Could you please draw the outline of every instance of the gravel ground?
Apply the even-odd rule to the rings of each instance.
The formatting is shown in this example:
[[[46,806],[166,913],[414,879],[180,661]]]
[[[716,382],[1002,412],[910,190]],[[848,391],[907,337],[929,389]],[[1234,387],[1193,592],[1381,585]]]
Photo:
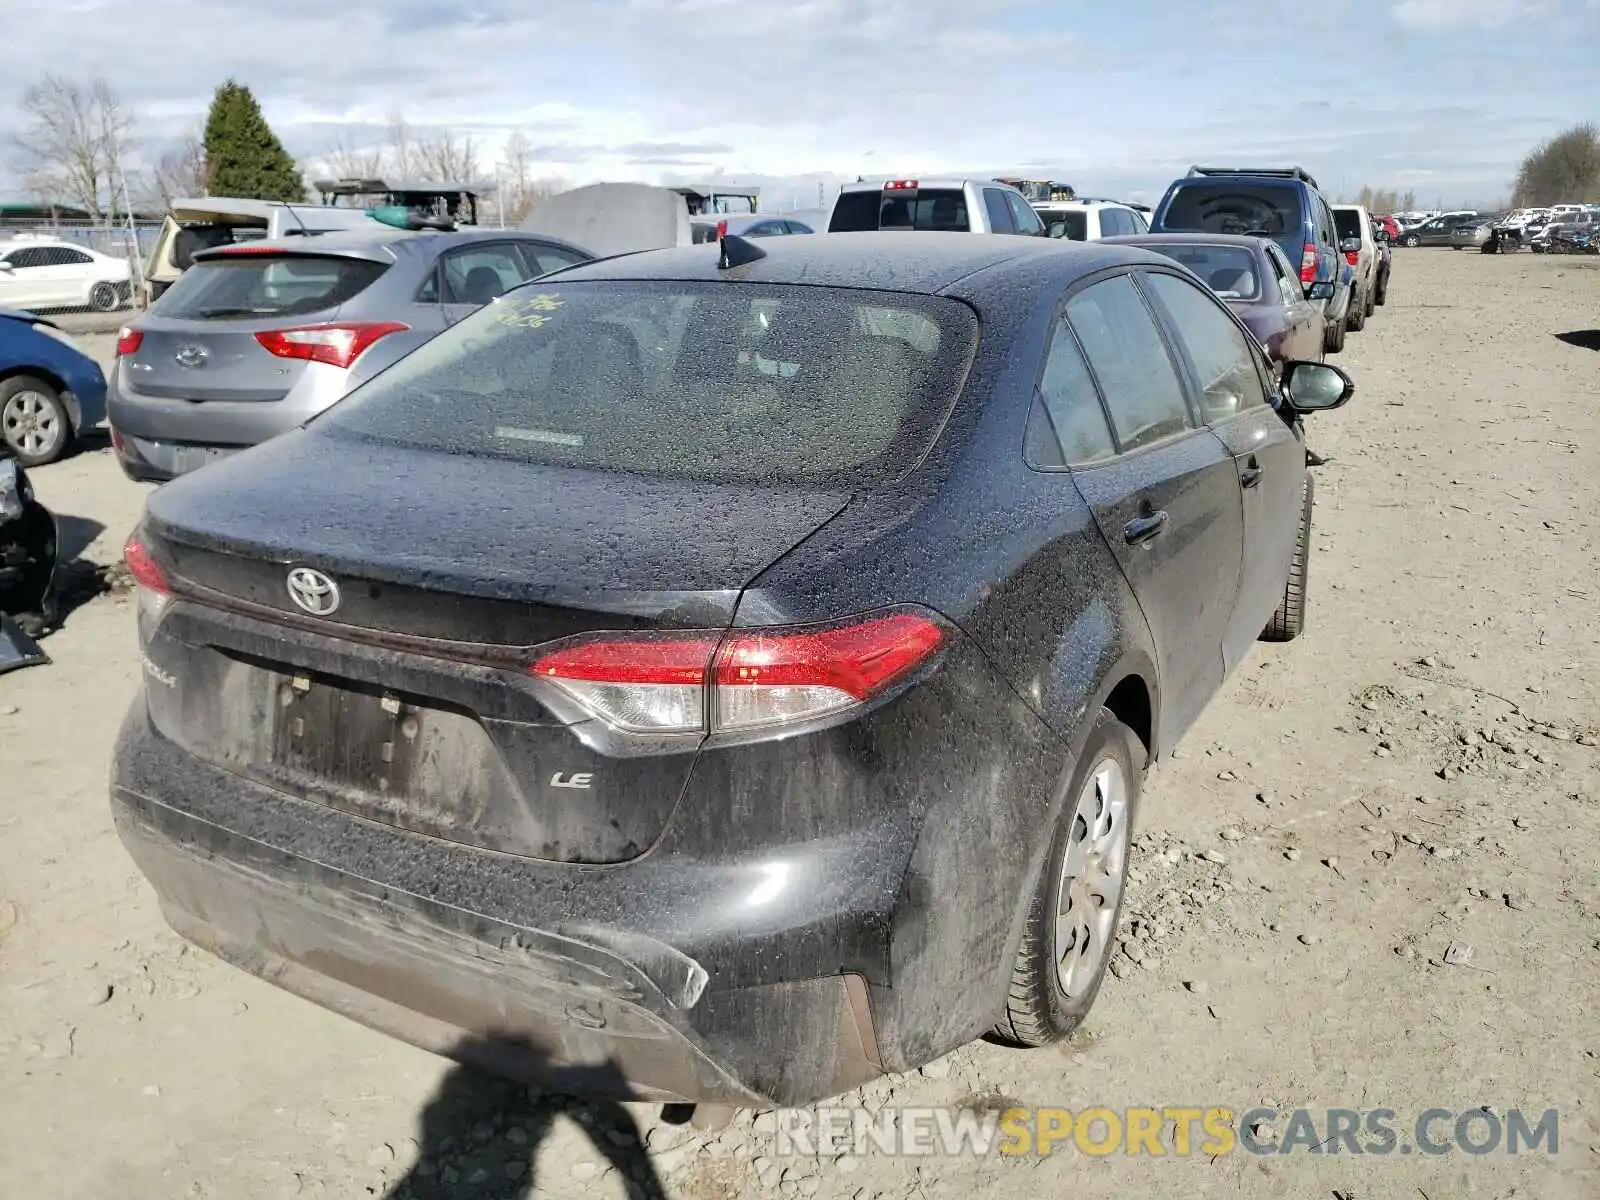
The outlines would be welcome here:
[[[1259,646],[1149,785],[1121,954],[1087,1026],[1070,1045],[1026,1053],[980,1044],[846,1099],[856,1105],[1008,1106],[1389,1107],[1406,1123],[1427,1108],[1560,1111],[1559,1153],[1352,1156],[1348,1153],[1093,1156],[1068,1148],[1046,1156],[933,1159],[776,1155],[769,1117],[742,1116],[717,1135],[665,1123],[658,1108],[556,1102],[455,1069],[189,950],[170,932],[112,832],[106,797],[106,756],[138,681],[131,609],[111,565],[146,495],[98,448],[35,474],[39,492],[64,518],[79,606],[46,645],[56,661],[0,680],[0,1192],[21,1197],[595,1197],[992,1197],[1103,1194],[1186,1197],[1586,1198],[1599,1194],[1600,900],[1596,887],[1600,821],[1600,586],[1595,535],[1600,522],[1600,340],[1555,336],[1600,328],[1600,263],[1400,250],[1388,304],[1337,360],[1358,380],[1349,408],[1311,421],[1311,443],[1332,461],[1319,471],[1309,632],[1288,647]],[[1446,960],[1449,946],[1472,945],[1467,963]],[[107,356],[105,335],[83,339]]]

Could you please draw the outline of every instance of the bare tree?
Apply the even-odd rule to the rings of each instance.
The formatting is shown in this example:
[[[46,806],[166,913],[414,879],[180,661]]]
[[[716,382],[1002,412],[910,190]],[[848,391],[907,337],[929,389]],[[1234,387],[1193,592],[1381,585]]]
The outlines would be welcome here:
[[[1521,163],[1515,183],[1513,200],[1517,205],[1546,205],[1558,203],[1600,200],[1600,130],[1593,122],[1578,125],[1539,145]]]
[[[447,130],[437,136],[414,144],[415,167],[431,181],[455,181],[470,182],[477,177],[479,166],[476,146],[470,136],[459,138],[451,131]]]
[[[149,175],[147,186],[142,191],[164,208],[170,208],[175,199],[208,195],[209,176],[203,143],[198,135],[192,134],[185,137],[179,144],[162,155]]]
[[[506,225],[520,225],[535,205],[549,196],[568,189],[567,181],[556,177],[536,176],[533,170],[532,147],[526,135],[519,129],[508,138],[499,167],[499,189],[495,201]]]
[[[396,179],[409,179],[418,165],[415,142],[407,122],[401,110],[397,109],[390,113],[386,152],[386,166],[392,167]]]
[[[98,221],[108,211],[116,190],[119,149],[132,130],[134,120],[104,78],[85,84],[54,75],[48,75],[24,90],[20,106],[24,128],[14,139],[15,162],[29,189],[43,201],[73,204]]]
[[[385,147],[381,145],[357,146],[339,137],[322,157],[331,173],[337,178],[352,179],[369,179],[382,177],[385,166]]]

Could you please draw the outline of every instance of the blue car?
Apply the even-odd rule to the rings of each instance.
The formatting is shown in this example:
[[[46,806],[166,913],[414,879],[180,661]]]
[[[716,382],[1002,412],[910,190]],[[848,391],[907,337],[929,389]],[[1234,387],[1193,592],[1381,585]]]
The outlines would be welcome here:
[[[1194,166],[1188,175],[1171,183],[1150,221],[1151,233],[1192,232],[1263,235],[1273,239],[1297,268],[1308,299],[1322,307],[1324,316],[1324,347],[1327,354],[1342,351],[1354,276],[1344,260],[1333,214],[1313,177],[1300,168],[1242,168]]]
[[[25,467],[32,468],[54,462],[71,450],[83,433],[106,419],[106,381],[99,365],[72,342],[66,333],[51,321],[26,311],[0,309],[0,445]]]

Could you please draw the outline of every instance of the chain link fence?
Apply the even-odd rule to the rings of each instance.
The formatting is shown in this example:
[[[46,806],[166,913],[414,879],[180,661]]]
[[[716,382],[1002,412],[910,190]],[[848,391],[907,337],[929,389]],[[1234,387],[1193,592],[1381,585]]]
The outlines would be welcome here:
[[[156,221],[136,221],[131,229],[126,222],[118,224],[90,220],[22,218],[8,217],[0,220],[0,243],[21,238],[30,239],[45,238],[73,243],[93,251],[143,262],[154,244],[162,223]]]

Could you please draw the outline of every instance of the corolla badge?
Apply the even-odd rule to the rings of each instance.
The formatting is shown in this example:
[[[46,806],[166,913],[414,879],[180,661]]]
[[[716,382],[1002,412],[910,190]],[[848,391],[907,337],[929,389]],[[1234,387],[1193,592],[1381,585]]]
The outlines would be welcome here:
[[[292,601],[302,610],[315,616],[328,616],[337,610],[341,602],[340,590],[333,580],[321,572],[306,567],[297,567],[290,571],[287,578],[287,590]]]
[[[175,353],[175,360],[182,366],[190,368],[198,368],[204,366],[209,360],[209,352],[202,346],[194,344],[187,344],[180,347]]]

